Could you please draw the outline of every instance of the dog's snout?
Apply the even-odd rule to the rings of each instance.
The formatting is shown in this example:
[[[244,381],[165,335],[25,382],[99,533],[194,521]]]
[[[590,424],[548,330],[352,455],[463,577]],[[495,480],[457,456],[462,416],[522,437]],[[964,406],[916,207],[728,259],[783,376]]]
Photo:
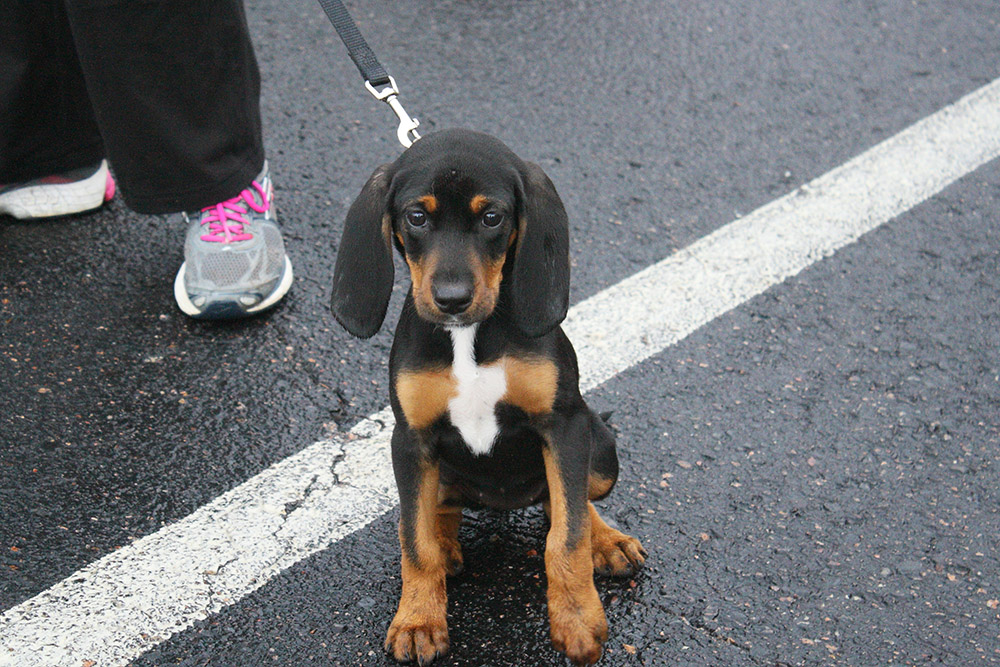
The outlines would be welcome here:
[[[472,303],[474,295],[473,286],[465,281],[446,280],[444,281],[435,281],[432,287],[432,296],[435,304],[441,312],[450,315],[457,315],[467,310]]]

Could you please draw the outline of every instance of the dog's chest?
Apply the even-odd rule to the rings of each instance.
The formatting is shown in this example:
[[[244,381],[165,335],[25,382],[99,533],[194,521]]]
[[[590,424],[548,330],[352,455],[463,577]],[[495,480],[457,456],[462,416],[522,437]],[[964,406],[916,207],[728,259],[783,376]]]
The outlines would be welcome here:
[[[408,426],[418,431],[432,429],[444,416],[459,433],[469,450],[476,455],[490,454],[501,431],[496,409],[499,403],[519,408],[529,418],[550,413],[555,403],[559,374],[554,361],[541,356],[509,354],[483,365],[476,364],[474,349],[476,326],[449,329],[453,350],[452,364],[446,367],[430,366],[419,369],[402,369],[395,379],[396,395]]]
[[[476,326],[449,329],[453,346],[453,359],[452,372],[455,382],[453,397],[448,401],[447,408],[449,418],[471,451],[478,455],[489,454],[500,431],[495,410],[497,403],[507,394],[507,379],[504,363],[481,366],[476,364],[474,352]]]

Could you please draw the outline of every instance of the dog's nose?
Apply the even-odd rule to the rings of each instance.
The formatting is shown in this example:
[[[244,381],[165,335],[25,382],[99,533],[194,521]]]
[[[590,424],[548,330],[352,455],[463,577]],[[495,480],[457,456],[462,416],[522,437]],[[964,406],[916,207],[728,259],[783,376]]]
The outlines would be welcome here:
[[[435,305],[445,314],[453,315],[462,313],[471,305],[473,298],[473,289],[471,285],[463,281],[444,281],[433,285],[431,290]]]

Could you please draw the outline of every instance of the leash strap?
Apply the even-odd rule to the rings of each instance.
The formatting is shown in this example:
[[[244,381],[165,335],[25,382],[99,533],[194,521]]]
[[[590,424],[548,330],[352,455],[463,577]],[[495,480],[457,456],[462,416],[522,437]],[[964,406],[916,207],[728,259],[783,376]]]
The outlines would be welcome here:
[[[416,131],[419,121],[409,116],[403,108],[398,99],[399,91],[394,80],[380,63],[360,32],[341,0],[317,0],[345,45],[349,54],[365,81],[366,88],[377,100],[386,102],[398,117],[400,122],[397,131],[397,138],[404,147],[408,148],[416,140],[420,138]]]

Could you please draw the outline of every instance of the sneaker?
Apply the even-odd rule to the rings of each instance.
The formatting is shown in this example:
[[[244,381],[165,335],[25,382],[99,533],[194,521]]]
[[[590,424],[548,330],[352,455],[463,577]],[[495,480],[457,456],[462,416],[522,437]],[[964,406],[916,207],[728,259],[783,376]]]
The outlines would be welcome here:
[[[189,223],[184,250],[185,259],[174,280],[174,294],[179,307],[188,316],[203,319],[233,319],[255,314],[274,306],[289,290],[293,279],[291,262],[286,256],[274,209],[272,184],[266,161],[261,174],[237,196],[192,214],[184,213],[183,218]]]
[[[107,161],[103,160],[99,165],[73,170],[23,183],[0,185],[0,214],[7,214],[23,220],[67,215],[89,211],[98,208],[113,198],[115,191],[115,183],[109,171]]]

